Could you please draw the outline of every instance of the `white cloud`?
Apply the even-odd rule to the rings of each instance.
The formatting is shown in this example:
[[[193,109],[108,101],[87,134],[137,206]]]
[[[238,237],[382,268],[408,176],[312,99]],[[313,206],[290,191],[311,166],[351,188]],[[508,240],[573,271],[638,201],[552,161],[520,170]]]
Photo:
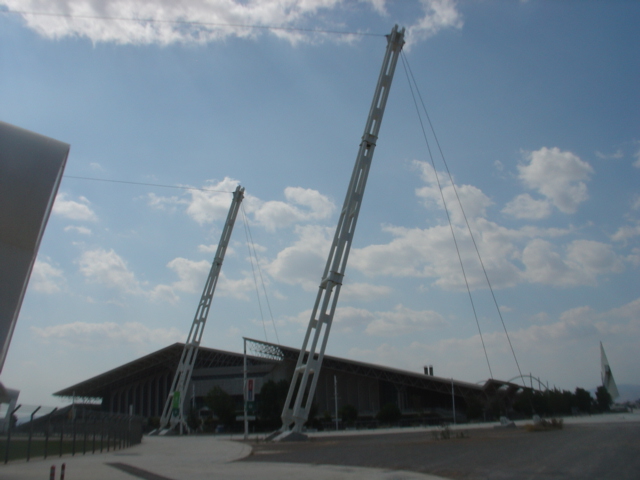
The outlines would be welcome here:
[[[407,308],[402,305],[397,305],[392,311],[371,311],[366,309],[349,306],[337,307],[334,316],[332,331],[338,331],[342,333],[349,333],[362,330],[369,335],[387,337],[407,334],[445,326],[446,322],[439,313],[431,311],[418,311]],[[308,309],[292,317],[287,317],[287,321],[306,329],[309,322],[312,310]]]
[[[504,213],[519,219],[529,219],[536,220],[548,217],[551,213],[551,204],[546,200],[535,200],[528,194],[521,194],[506,205],[502,211]]]
[[[300,312],[296,315],[290,316],[284,316],[283,320],[285,323],[289,323],[298,326],[302,328],[306,328],[308,324],[312,310],[309,309],[304,311]]]
[[[78,348],[88,349],[117,347],[122,344],[128,344],[143,345],[147,344],[164,345],[177,342],[185,342],[186,335],[175,328],[151,328],[139,322],[129,322],[122,324],[111,322],[98,323],[74,322],[66,324],[51,326],[42,328],[33,326],[29,328],[34,335],[42,340],[50,342],[55,341]]]
[[[407,36],[407,47],[426,39],[434,35],[444,28],[462,28],[463,24],[462,18],[456,7],[454,0],[420,0],[425,13],[416,23],[408,27]]]
[[[202,290],[203,286],[211,268],[211,263],[205,260],[197,261],[198,262],[179,257],[169,262],[167,266],[175,271],[180,279],[179,281],[173,284],[174,288],[184,292],[197,293]]]
[[[166,266],[177,274],[178,280],[170,284],[159,284],[151,289],[144,288],[130,269],[125,260],[112,250],[108,251],[98,248],[83,253],[78,261],[80,272],[91,281],[131,295],[142,295],[156,301],[160,300],[170,303],[175,303],[180,300],[179,293],[198,294],[202,292],[211,268],[211,262],[206,260],[195,261],[179,257],[172,260]],[[221,271],[216,288],[216,295],[233,297],[246,300],[247,292],[255,289],[253,279],[246,273],[244,278],[238,280],[228,279]]]
[[[546,324],[550,322],[551,320],[547,312],[540,312],[531,316],[529,319],[530,322],[536,324]]]
[[[549,240],[575,232],[574,228],[560,229],[525,226],[519,229],[509,229],[487,219],[487,209],[493,202],[476,187],[465,185],[458,188],[460,198],[465,207],[474,238],[473,242],[467,227],[457,205],[457,199],[450,182],[443,182],[444,175],[440,175],[454,227],[439,225],[424,229],[387,226],[382,228],[393,237],[388,243],[370,245],[352,251],[350,266],[369,276],[418,277],[433,278],[435,285],[448,290],[465,289],[465,279],[471,289],[488,288],[483,265],[494,288],[512,287],[522,282],[528,282],[567,287],[597,284],[598,276],[623,272],[623,259],[615,254],[611,246],[603,243],[585,240],[576,240],[568,244],[552,244]],[[574,180],[586,177],[591,168],[572,154],[553,149],[543,149],[530,155],[531,165],[521,168],[522,176],[533,185],[540,182],[553,172],[562,179],[556,182],[556,187],[571,191]],[[536,201],[528,195],[521,195],[504,210],[523,218],[533,218],[546,216],[552,202],[559,202],[560,194],[541,185],[540,189],[548,194],[549,200]],[[419,169],[426,186],[416,189],[416,195],[425,201],[426,208],[443,208],[435,173],[429,164],[415,161],[414,165]],[[635,230],[621,230],[613,237],[620,240],[634,234]],[[476,246],[482,257],[482,265],[476,252]],[[457,248],[453,240],[451,230],[455,233]],[[461,268],[459,255],[464,266],[464,276]],[[550,162],[555,164],[550,167],[544,166]]]
[[[335,209],[333,202],[317,191],[300,187],[288,187],[283,191],[287,202],[279,201],[263,201],[252,195],[246,193],[243,200],[243,210],[252,216],[255,222],[270,231],[289,226],[295,223],[314,221],[329,218]],[[172,212],[186,205],[186,214],[201,225],[213,222],[227,217],[232,198],[230,194],[235,190],[239,182],[226,176],[221,182],[209,181],[207,186],[202,189],[192,189],[188,191],[189,199],[175,197],[162,197],[152,193],[147,196],[148,205],[157,209]]]
[[[564,252],[558,252],[557,248],[547,241],[540,239],[534,239],[523,249],[522,261],[525,266],[524,277],[531,282],[564,287],[570,287],[582,285],[596,286],[598,275],[604,275],[610,273],[620,273],[624,269],[622,260],[613,252],[611,246],[599,242],[584,240],[575,240],[567,246]]]
[[[157,301],[162,301],[173,304],[177,303],[181,299],[176,293],[174,288],[170,285],[160,284],[154,287],[150,293],[150,298]]]
[[[633,164],[634,167],[639,168],[640,168],[640,149],[633,155],[636,159]]]
[[[370,301],[377,300],[384,297],[389,296],[392,291],[390,287],[379,285],[374,285],[367,283],[346,283],[341,287],[340,299],[343,301]]]
[[[79,201],[67,200],[67,193],[58,193],[52,209],[52,213],[61,216],[70,220],[83,221],[96,221],[97,217],[91,208],[89,200],[84,197],[79,197]]]
[[[494,203],[480,189],[471,185],[456,185],[455,190],[446,173],[440,172],[436,173],[431,165],[426,162],[414,161],[413,165],[419,169],[422,178],[426,185],[416,190],[416,195],[424,199],[425,205],[428,209],[435,205],[440,209],[444,210],[443,197],[452,220],[456,224],[465,224],[465,216],[471,222],[478,218],[486,217],[486,209]],[[460,207],[460,203],[464,209],[464,217]]]
[[[107,251],[101,248],[96,249],[83,252],[78,261],[80,272],[91,281],[102,284],[110,288],[116,289],[131,294],[141,294],[143,291],[133,272],[130,271],[125,261],[113,250]]]
[[[251,249],[252,253],[254,251],[263,253],[267,251],[268,250],[267,247],[264,246],[256,243],[251,243]]]
[[[323,219],[328,218],[333,212],[336,206],[326,197],[315,190],[302,188],[303,187],[287,187],[285,190],[285,196],[289,202],[301,206],[308,207],[309,210],[305,217],[311,219]]]
[[[575,387],[592,388],[600,382],[599,341],[616,346],[607,351],[618,381],[624,378],[626,383],[637,383],[637,336],[640,331],[640,298],[619,307],[601,313],[588,306],[574,307],[552,319],[544,312],[538,315],[539,320],[519,329],[510,328],[509,336],[523,374],[530,373],[552,384],[563,379],[566,383],[567,371],[572,383],[557,385],[572,391]],[[463,338],[446,338],[432,343],[415,341],[407,345],[398,345],[388,342],[371,349],[356,347],[349,349],[349,356],[358,360],[421,372],[421,366],[433,363],[435,376],[476,382],[489,378],[489,370],[482,345],[483,340],[487,350],[494,377],[506,381],[519,375],[508,341],[503,331],[484,332],[482,340],[478,334]]]
[[[596,156],[601,159],[605,160],[616,159],[620,159],[624,157],[624,152],[623,154],[622,150],[618,149],[615,153],[607,154],[597,151],[596,152]]]
[[[370,245],[361,249],[353,249],[350,259],[350,266],[370,276],[426,277],[435,279],[435,284],[446,289],[464,289],[465,285],[456,250],[451,235],[451,229],[447,226],[438,226],[425,229],[394,227],[387,226],[383,228],[394,237],[388,244]],[[476,241],[481,252],[483,261],[494,286],[499,288],[514,285],[520,281],[521,274],[513,261],[519,254],[519,248],[515,242],[530,235],[524,231],[508,230],[485,220],[477,222]],[[472,289],[487,287],[486,282],[473,245],[465,228],[454,227],[468,282]]]
[[[170,288],[181,292],[194,293],[201,292],[204,286],[207,277],[211,267],[211,264],[205,260],[198,261],[194,261],[179,257],[170,261],[167,266],[175,272],[178,276],[179,280],[171,284]],[[158,288],[163,286],[158,286]]]
[[[249,274],[245,272],[243,278],[237,279],[230,279],[221,271],[216,293],[216,295],[223,297],[231,297],[237,299],[246,301],[250,300],[250,293],[255,293],[256,287],[253,277]]]
[[[150,193],[147,196],[147,204],[151,207],[162,211],[173,212],[186,207],[186,214],[201,225],[214,222],[221,219],[226,219],[232,200],[232,194],[240,182],[226,176],[222,181],[209,180],[203,188],[189,188],[186,192],[187,198],[183,198],[176,196],[165,197]],[[247,203],[248,199],[246,195],[243,203]]]
[[[205,190],[188,190],[191,198],[188,204],[187,213],[190,217],[200,224],[210,223],[227,217],[232,200],[231,192],[234,192],[239,182],[226,176],[225,179],[216,183],[210,182]]]
[[[287,202],[275,201],[271,201],[260,203],[255,201],[246,209],[254,214],[255,221],[270,231],[296,223],[329,218],[335,209],[335,205],[325,196],[315,190],[298,187],[287,187],[284,192]]]
[[[536,190],[545,197],[557,208],[564,213],[575,213],[580,203],[586,201],[588,197],[586,183],[593,170],[591,166],[572,153],[555,148],[548,149],[544,147],[527,155],[528,164],[518,165],[519,177],[527,187]]]
[[[198,251],[202,253],[210,254],[214,254],[217,252],[218,246],[217,244],[206,245],[202,244],[198,246]],[[232,256],[236,254],[236,252],[234,248],[230,246],[227,246],[225,256],[226,257]],[[255,247],[257,251],[264,251],[264,247],[257,245]]]
[[[375,313],[365,309],[347,306],[336,308],[333,328],[338,331],[344,333],[349,333],[361,328],[375,320]],[[310,310],[307,316],[307,321],[309,320]]]
[[[612,273],[621,273],[624,269],[623,262],[614,252],[610,245],[599,242],[588,240],[576,240],[567,246],[567,261],[576,266],[587,276],[595,279],[597,275]]]
[[[178,257],[169,262],[167,266],[177,274],[179,279],[169,285],[159,284],[150,293],[151,298],[155,300],[162,300],[171,303],[177,302],[180,298],[178,294],[181,292],[192,294],[201,294],[205,287],[206,281],[211,269],[211,262],[206,260],[194,261]],[[232,297],[244,300],[248,299],[247,293],[256,289],[252,278],[248,275],[241,279],[237,280],[230,279],[226,277],[223,271],[220,271],[217,282],[215,296],[223,296]]]
[[[372,335],[386,337],[402,335],[414,333],[429,329],[438,328],[446,326],[446,322],[440,314],[434,311],[417,311],[407,308],[402,305],[397,305],[393,311],[381,312],[374,312],[375,319],[369,323],[366,329],[366,333]]]
[[[298,237],[294,244],[280,251],[272,262],[264,266],[264,270],[276,280],[291,285],[299,284],[306,290],[311,291],[318,288],[326,261],[333,234],[332,229],[319,226],[306,225],[308,226],[296,226],[295,231]]]
[[[63,274],[63,271],[55,267],[48,262],[38,259],[36,259],[29,282],[30,288],[38,292],[50,294],[60,292],[65,284],[65,278]]]
[[[91,0],[58,0],[46,3],[45,8],[40,0],[4,0],[4,4],[11,10],[29,12],[45,12],[50,15],[22,15],[27,26],[46,38],[85,37],[94,42],[109,42],[119,44],[157,44],[190,43],[201,44],[223,40],[229,37],[257,38],[265,34],[271,34],[293,43],[330,39],[339,42],[349,42],[355,40],[352,35],[339,36],[308,32],[301,29],[356,30],[344,24],[344,9],[352,9],[353,5],[347,0],[219,0],[214,2],[206,0],[191,0],[187,2],[168,2],[161,0],[103,0],[97,3]],[[409,27],[408,38],[410,44],[432,36],[444,28],[461,28],[462,21],[453,0],[420,0],[421,13],[417,21]],[[387,18],[386,0],[362,0],[359,5],[368,5],[367,11]],[[280,27],[280,29],[248,28],[242,25]]]
[[[204,253],[215,253],[217,250],[218,246],[217,244],[207,245],[202,244],[198,246],[198,251]],[[226,250],[229,251],[229,249]]]
[[[82,235],[91,235],[92,232],[89,228],[81,226],[68,226],[64,228],[65,233],[66,232],[75,232]]]
[[[610,310],[607,314],[609,316],[614,316],[628,319],[636,324],[640,325],[640,298],[639,298],[620,307],[615,308]]]
[[[172,212],[176,211],[179,207],[190,204],[189,202],[176,196],[166,197],[159,196],[152,192],[147,194],[147,204],[151,207],[159,210]]]

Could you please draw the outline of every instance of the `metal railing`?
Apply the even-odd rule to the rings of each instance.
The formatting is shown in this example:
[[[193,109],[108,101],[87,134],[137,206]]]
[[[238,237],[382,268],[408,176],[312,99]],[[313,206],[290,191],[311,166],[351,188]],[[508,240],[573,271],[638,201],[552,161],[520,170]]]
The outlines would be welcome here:
[[[88,408],[85,404],[53,409],[49,414],[34,418],[40,407],[36,408],[26,420],[19,423],[15,414],[21,406],[16,407],[11,413],[11,421],[5,423],[4,440],[0,440],[0,451],[4,451],[4,464],[11,460],[24,459],[28,462],[31,458],[82,454],[107,452],[124,448],[141,443],[142,439],[144,418],[119,414],[111,414],[100,411],[96,407]]]

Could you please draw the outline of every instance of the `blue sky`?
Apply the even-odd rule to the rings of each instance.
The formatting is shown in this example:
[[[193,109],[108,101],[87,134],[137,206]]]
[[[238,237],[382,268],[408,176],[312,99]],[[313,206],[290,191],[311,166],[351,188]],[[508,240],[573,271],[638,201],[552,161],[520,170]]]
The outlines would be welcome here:
[[[185,341],[236,184],[246,187],[244,211],[257,252],[273,318],[262,295],[259,307],[242,217],[237,221],[202,343],[206,346],[241,352],[243,335],[300,347],[360,141],[389,32],[395,23],[407,28],[406,58],[413,72],[456,185],[523,374],[532,374],[562,389],[599,385],[599,341],[603,342],[618,384],[640,384],[637,368],[640,340],[640,89],[640,4],[633,2],[482,2],[353,0],[172,2],[153,0],[93,2],[87,0],[0,0],[0,119],[72,144],[66,172],[44,237],[2,376],[3,384],[21,390],[22,403],[56,405],[51,393],[177,341]],[[327,354],[417,371],[432,363],[436,375],[474,382],[489,378],[490,374],[404,69],[399,63],[389,97]],[[498,379],[511,379],[519,374],[442,162],[436,158],[493,374]],[[220,25],[287,27],[283,29],[224,27]],[[117,184],[73,177],[134,182]],[[353,34],[310,33],[309,29]],[[197,187],[211,191],[160,187]]]

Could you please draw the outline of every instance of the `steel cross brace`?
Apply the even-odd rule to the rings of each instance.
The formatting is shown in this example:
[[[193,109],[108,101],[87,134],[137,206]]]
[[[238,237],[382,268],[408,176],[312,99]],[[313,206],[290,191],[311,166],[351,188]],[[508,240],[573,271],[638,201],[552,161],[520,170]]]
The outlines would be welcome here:
[[[233,199],[209,274],[176,372],[162,415],[158,433],[163,434],[179,426],[181,434],[183,429],[190,430],[184,417],[184,401],[194,368],[199,347],[226,251],[237,215],[244,196],[244,188],[238,186],[233,194]]]
[[[385,55],[354,168],[315,303],[294,372],[281,418],[283,423],[276,440],[283,440],[293,433],[300,434],[307,419],[314,395],[339,295],[356,224],[379,131],[397,61],[404,43],[404,28],[399,31],[397,24],[387,38],[388,42]]]

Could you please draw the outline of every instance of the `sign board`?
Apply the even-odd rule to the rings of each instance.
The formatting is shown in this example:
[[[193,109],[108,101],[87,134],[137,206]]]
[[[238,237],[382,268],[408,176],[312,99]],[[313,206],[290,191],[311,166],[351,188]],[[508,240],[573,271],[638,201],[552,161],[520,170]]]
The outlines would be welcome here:
[[[255,415],[247,415],[247,417],[246,417],[248,421],[255,421],[256,419]],[[236,417],[236,421],[244,421],[245,417],[243,415],[239,415]]]
[[[175,418],[179,415],[180,407],[180,392],[176,390],[173,394],[172,409],[172,414]]]
[[[246,398],[247,402],[253,402],[254,400],[254,390],[255,382],[253,378],[251,378],[247,380],[247,396]]]

